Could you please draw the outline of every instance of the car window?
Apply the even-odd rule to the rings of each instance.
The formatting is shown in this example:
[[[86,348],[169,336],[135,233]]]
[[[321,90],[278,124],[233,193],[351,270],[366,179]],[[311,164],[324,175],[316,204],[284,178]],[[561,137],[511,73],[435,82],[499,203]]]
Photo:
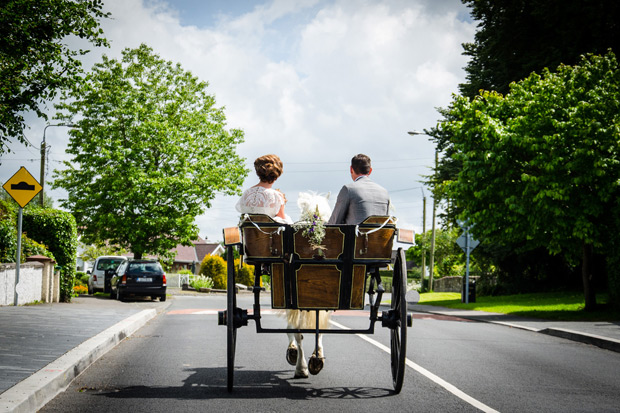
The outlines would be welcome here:
[[[130,263],[129,265],[128,274],[133,275],[137,275],[145,273],[156,274],[160,275],[164,273],[159,263],[147,263],[141,262],[143,263]]]
[[[98,261],[96,269],[97,270],[103,271],[108,270],[116,270],[119,266],[119,265],[125,261],[125,260],[122,259],[109,258],[105,259],[102,259]]]
[[[123,264],[121,264],[117,270],[118,273],[121,274],[124,272],[127,266],[127,262],[123,262]]]

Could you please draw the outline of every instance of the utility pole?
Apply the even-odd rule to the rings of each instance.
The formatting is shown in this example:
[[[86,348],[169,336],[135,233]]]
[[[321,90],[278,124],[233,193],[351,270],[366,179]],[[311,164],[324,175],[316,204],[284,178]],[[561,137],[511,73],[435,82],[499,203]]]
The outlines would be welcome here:
[[[435,246],[436,224],[436,196],[433,192],[433,199],[432,222],[432,232],[431,237],[430,256],[429,279],[429,290],[431,291],[433,290],[434,270],[434,258]],[[435,150],[435,171],[437,170],[438,154]]]
[[[49,124],[44,127],[43,139],[40,150],[41,154],[40,177],[39,181],[41,186],[40,197],[40,206],[43,207],[44,205],[44,196],[45,174],[45,169],[46,145],[46,131],[48,127],[54,127],[63,126],[73,128],[77,127],[77,125],[69,124]]]
[[[421,283],[421,288],[424,292],[424,280],[426,276],[426,250],[425,246],[426,236],[426,198],[423,194],[423,223],[422,254],[422,259],[421,266],[422,264]]]

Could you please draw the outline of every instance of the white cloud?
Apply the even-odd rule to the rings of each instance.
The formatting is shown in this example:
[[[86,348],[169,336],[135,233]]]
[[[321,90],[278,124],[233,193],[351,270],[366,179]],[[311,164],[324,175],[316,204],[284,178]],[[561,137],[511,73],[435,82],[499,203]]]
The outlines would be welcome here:
[[[248,8],[241,15],[233,12],[197,18],[200,8],[193,10],[193,25],[183,25],[182,16],[176,9],[184,4],[173,0],[144,3],[139,0],[107,0],[104,5],[114,18],[104,22],[103,28],[113,47],[91,54],[85,62],[90,66],[102,53],[119,58],[121,50],[145,42],[164,58],[177,62],[203,80],[208,81],[219,105],[226,106],[228,126],[245,130],[246,142],[238,149],[250,167],[256,157],[266,153],[278,153],[285,163],[285,173],[277,184],[293,201],[302,190],[331,191],[333,201],[342,184],[348,181],[348,163],[352,155],[363,152],[374,158],[374,179],[392,191],[420,186],[421,176],[433,162],[434,148],[424,137],[408,137],[407,130],[433,127],[439,117],[435,107],[447,105],[464,77],[461,43],[473,40],[474,23],[458,19],[467,11],[459,0],[437,1],[273,0]],[[221,240],[221,228],[236,224],[235,199],[219,196],[209,211],[198,220],[201,235]],[[421,192],[420,188],[392,194],[402,224],[421,228]],[[48,139],[55,149],[51,159],[60,160],[67,137],[66,130],[48,129]],[[11,177],[14,164],[3,159],[1,176]],[[41,136],[44,124],[33,120],[32,135]],[[298,214],[293,202],[289,202],[290,215],[296,218]],[[38,166],[35,162],[30,171],[38,177]],[[254,184],[255,178],[251,173],[246,185]],[[212,24],[195,25],[201,20]]]

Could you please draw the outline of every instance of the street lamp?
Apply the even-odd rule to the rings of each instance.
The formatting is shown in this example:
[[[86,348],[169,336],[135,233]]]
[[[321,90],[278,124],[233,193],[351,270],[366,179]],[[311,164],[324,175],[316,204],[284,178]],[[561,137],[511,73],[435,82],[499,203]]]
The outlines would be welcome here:
[[[43,140],[41,144],[41,156],[40,179],[41,190],[40,195],[40,206],[43,207],[44,205],[44,198],[45,170],[45,163],[46,141],[46,131],[48,127],[57,127],[61,126],[73,128],[77,127],[77,125],[71,124],[49,124],[45,126],[43,136]]]
[[[436,230],[436,197],[433,193],[432,223],[431,243],[430,252],[429,281],[429,291],[433,291],[434,265],[435,238]],[[423,132],[415,131],[409,131],[408,134],[412,136],[418,135],[422,135],[431,136]],[[435,151],[435,171],[437,167],[438,157],[438,153],[436,148]],[[424,204],[424,217],[425,215],[425,202]],[[422,280],[422,289],[423,287],[423,278]],[[423,228],[426,226],[424,224]],[[423,262],[424,264],[424,257]],[[424,269],[423,272],[424,275]]]

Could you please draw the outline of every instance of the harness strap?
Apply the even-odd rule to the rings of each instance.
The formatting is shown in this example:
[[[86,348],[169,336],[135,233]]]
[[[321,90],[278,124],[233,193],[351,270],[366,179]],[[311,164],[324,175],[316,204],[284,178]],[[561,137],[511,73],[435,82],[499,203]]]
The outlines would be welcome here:
[[[286,229],[284,226],[279,226],[276,230],[269,232],[264,231],[254,222],[253,222],[248,214],[243,214],[243,219],[248,221],[253,224],[256,228],[256,229],[262,233],[267,235],[271,235],[275,233],[279,234]]]
[[[370,230],[366,232],[361,232],[359,229],[360,225],[358,223],[355,228],[355,232],[356,236],[364,235],[368,235],[373,233],[381,229],[386,225],[387,225],[390,220],[393,219],[396,221],[396,218],[392,216],[389,216],[383,224],[382,224],[377,228]]]

